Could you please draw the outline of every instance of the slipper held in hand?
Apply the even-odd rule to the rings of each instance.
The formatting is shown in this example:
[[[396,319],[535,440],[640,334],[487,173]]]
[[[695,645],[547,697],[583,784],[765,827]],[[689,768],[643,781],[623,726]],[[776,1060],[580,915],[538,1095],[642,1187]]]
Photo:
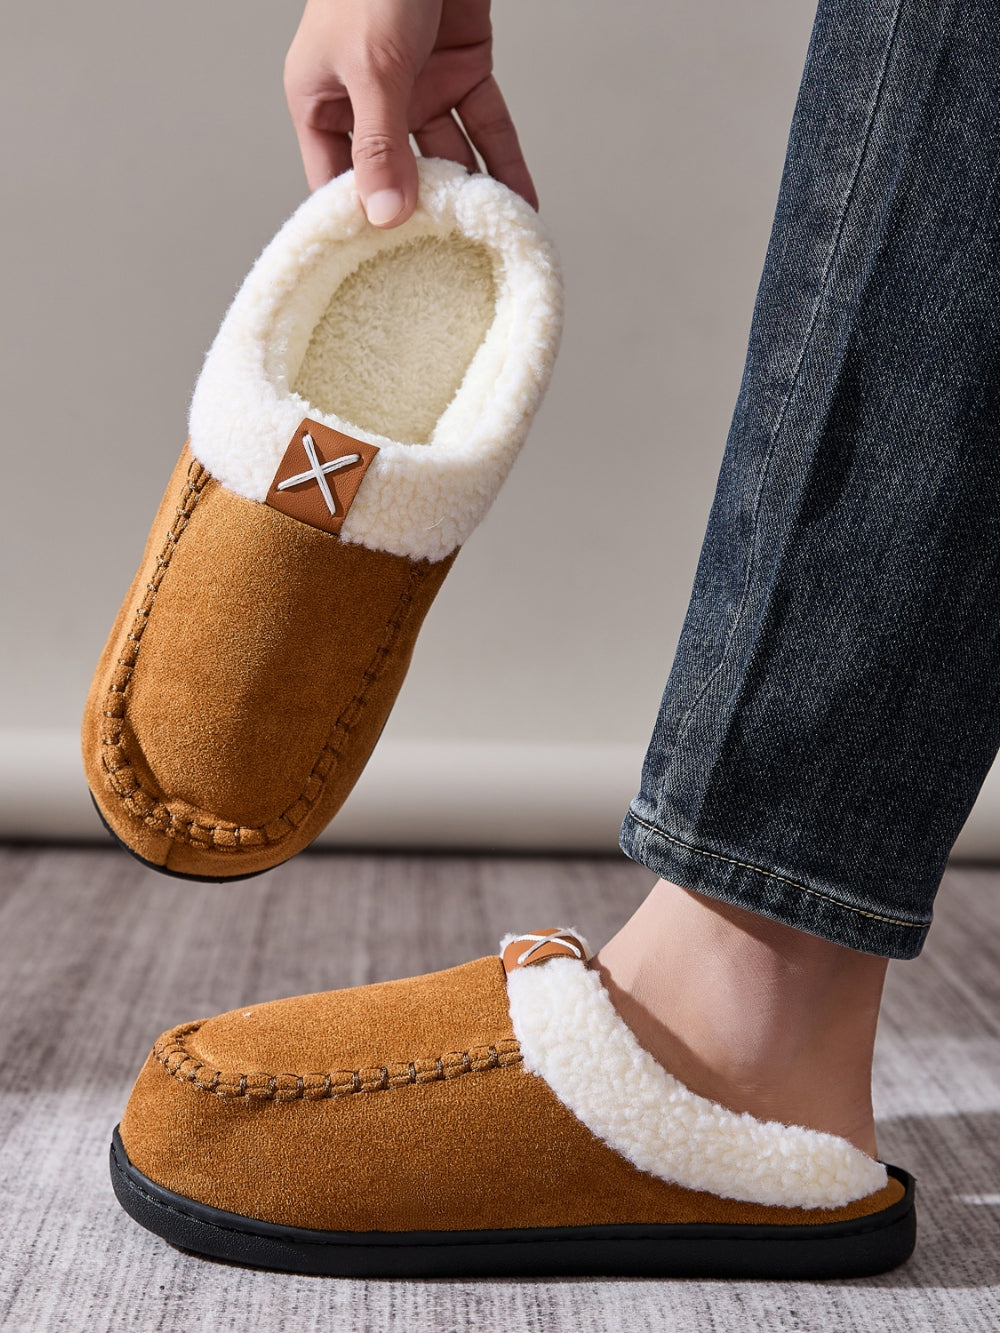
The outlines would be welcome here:
[[[561,290],[554,253],[533,210],[498,182],[442,161],[422,161],[419,210],[403,227],[386,232],[369,226],[348,173],[307,199],[261,255],[228,311],[194,392],[189,439],[154,522],[144,557],[96,671],[83,720],[83,756],[90,789],[105,824],[128,849],[157,869],[191,878],[226,879],[257,873],[290,858],[315,838],[347,797],[378,738],[405,675],[419,627],[460,546],[486,514],[516,456],[551,375],[560,330]]]

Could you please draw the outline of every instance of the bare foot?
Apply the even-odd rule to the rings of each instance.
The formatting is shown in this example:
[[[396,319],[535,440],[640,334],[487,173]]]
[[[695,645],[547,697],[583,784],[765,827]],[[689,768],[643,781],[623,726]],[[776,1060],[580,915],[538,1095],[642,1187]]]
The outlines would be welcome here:
[[[843,947],[661,880],[637,912],[593,960],[617,1010],[640,1042],[665,1068],[692,1090],[735,1111],[837,1134],[872,1156],[877,1153],[871,1098],[871,1062],[887,960]]]

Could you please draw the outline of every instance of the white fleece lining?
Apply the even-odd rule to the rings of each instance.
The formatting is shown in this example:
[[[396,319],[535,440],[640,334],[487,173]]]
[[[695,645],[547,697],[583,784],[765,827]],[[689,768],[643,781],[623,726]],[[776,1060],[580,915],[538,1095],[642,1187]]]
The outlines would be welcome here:
[[[428,444],[438,420],[459,389],[468,368],[494,318],[496,301],[493,257],[486,247],[455,232],[446,237],[424,236],[364,261],[333,293],[328,308],[316,326],[293,385],[295,392],[323,411],[334,412],[357,427],[392,439]]]
[[[526,1070],[544,1079],[559,1099],[593,1133],[636,1166],[665,1181],[739,1201],[802,1208],[836,1208],[880,1190],[887,1182],[886,1168],[839,1136],[737,1114],[693,1093],[670,1074],[645,1051],[617,1013],[596,972],[572,958],[556,958],[512,971],[507,980],[513,1028],[521,1047]]]
[[[191,402],[191,451],[223,485],[251,500],[264,500],[282,455],[304,416],[380,447],[341,529],[342,539],[418,559],[440,560],[465,541],[491,505],[522,443],[551,373],[561,329],[561,286],[554,251],[536,215],[520,198],[486,175],[470,175],[453,163],[421,159],[418,210],[404,226],[386,232],[368,226],[349,172],[324,186],[302,204],[260,256],[229,309],[204,365]]]

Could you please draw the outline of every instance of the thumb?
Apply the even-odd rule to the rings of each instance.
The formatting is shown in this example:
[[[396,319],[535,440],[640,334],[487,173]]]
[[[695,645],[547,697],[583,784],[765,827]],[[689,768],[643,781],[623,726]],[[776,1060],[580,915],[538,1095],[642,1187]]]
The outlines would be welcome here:
[[[411,85],[400,80],[390,83],[369,78],[360,86],[349,89],[354,115],[352,151],[356,187],[370,222],[377,227],[394,227],[407,220],[416,206],[418,185],[416,161],[409,140],[407,114]]]

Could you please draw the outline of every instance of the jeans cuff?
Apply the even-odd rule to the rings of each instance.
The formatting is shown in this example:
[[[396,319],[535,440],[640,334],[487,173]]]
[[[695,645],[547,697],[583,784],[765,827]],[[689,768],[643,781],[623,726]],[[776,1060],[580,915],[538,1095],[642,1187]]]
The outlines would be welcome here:
[[[694,846],[644,821],[630,810],[624,819],[619,842],[625,854],[660,877],[685,888],[724,901],[843,946],[879,956],[903,959],[915,958],[921,951],[931,922],[908,921],[845,902],[828,893],[795,880],[785,874],[732,856]]]

